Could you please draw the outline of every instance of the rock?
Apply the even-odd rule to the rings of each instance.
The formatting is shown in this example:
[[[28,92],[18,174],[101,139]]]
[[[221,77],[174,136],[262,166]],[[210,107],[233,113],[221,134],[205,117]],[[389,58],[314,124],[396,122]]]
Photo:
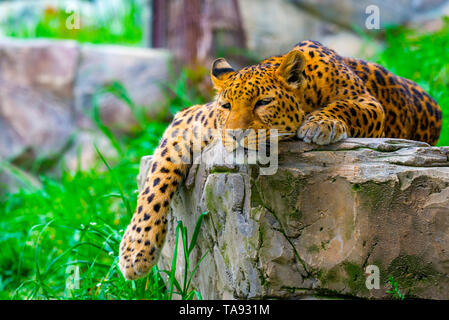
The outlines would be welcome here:
[[[255,52],[262,58],[274,55],[278,55],[290,51],[296,43],[308,39],[320,41],[325,45],[336,50],[341,56],[347,56],[368,57],[374,53],[379,45],[376,41],[372,41],[368,42],[359,36],[351,32],[345,27],[334,23],[335,21],[331,19],[323,19],[315,14],[296,5],[292,1],[284,0],[245,0],[239,2],[241,10],[243,23],[246,31],[247,39],[247,46],[251,51]],[[266,24],[268,16],[270,23]]]
[[[79,49],[76,41],[54,41],[41,39],[33,40],[32,41],[7,38],[3,38],[0,43],[1,71],[1,79],[6,82],[14,84],[21,87],[31,87],[44,93],[51,94],[62,100],[71,100],[73,97],[72,89],[77,70],[77,65],[79,57]]]
[[[318,16],[322,19],[350,29],[354,25],[366,30],[365,22],[373,11],[365,12],[369,6],[375,6],[379,9],[380,27],[382,29],[389,25],[402,25],[416,20],[420,20],[422,16],[431,17],[440,17],[443,15],[438,9],[449,2],[446,0],[402,0],[396,1],[372,0],[343,0],[339,1],[327,0],[290,0],[291,3],[295,3],[300,8]]]
[[[139,107],[145,107],[154,114],[162,110],[163,95],[161,89],[162,85],[168,80],[169,64],[171,57],[167,51],[160,49],[149,49],[103,45],[82,45],[81,54],[77,80],[75,86],[75,107],[78,126],[85,128],[91,127],[90,122],[86,115],[91,114],[93,96],[103,87],[116,82],[123,84],[134,104]],[[124,101],[111,94],[104,94],[99,97],[99,106],[104,124],[117,130],[130,131],[136,123],[130,108]]]
[[[13,152],[1,156],[13,159],[26,149],[30,149],[32,159],[50,157],[62,151],[67,144],[74,125],[72,117],[73,87],[79,55],[79,51],[75,42],[69,41],[59,41],[37,40],[29,41],[23,40],[1,39],[0,44],[0,117],[6,126],[0,128],[1,136],[6,128],[15,136],[14,140],[9,139],[10,142],[14,141]]]
[[[106,140],[92,123],[92,96],[102,87],[115,81],[121,82],[129,92],[130,98],[138,107],[145,106],[153,114],[161,110],[163,104],[158,104],[163,96],[161,87],[168,78],[169,53],[163,50],[158,50],[115,46],[81,45],[74,41],[46,40],[42,39],[24,40],[1,38],[0,43],[0,157],[26,168],[31,166],[36,159],[47,160],[54,164],[63,157],[71,169],[76,168],[77,154],[74,150],[81,145],[81,160],[83,168],[94,161],[96,153],[92,146],[94,140],[107,150],[106,154],[114,154]],[[133,130],[136,123],[128,106],[118,99],[110,95],[101,97],[99,106],[104,123],[112,129],[127,131]],[[76,135],[81,131],[81,136]]]
[[[236,165],[227,169],[217,160],[217,154],[223,153],[221,144],[213,146],[203,153],[203,161],[192,168],[186,181],[172,201],[168,235],[159,264],[159,269],[170,269],[174,246],[176,222],[181,219],[191,235],[199,213],[208,212],[190,260],[191,269],[207,251],[208,253],[193,278],[192,285],[200,291],[205,299],[319,298],[342,297],[357,297],[375,299],[390,299],[388,277],[392,275],[408,298],[449,299],[449,251],[449,147],[431,147],[424,143],[397,139],[349,139],[336,144],[322,147],[297,141],[280,143],[278,171],[272,175],[260,175],[258,165]],[[365,283],[368,276],[365,272],[367,266],[377,266],[380,273],[380,289],[368,289]],[[141,164],[140,188],[152,158],[144,157]],[[180,241],[177,274],[179,280],[183,277],[182,243]]]
[[[360,32],[354,32],[356,26],[357,31],[370,32],[384,31],[387,26],[394,25],[409,25],[415,28],[429,30],[436,30],[442,26],[442,17],[449,12],[449,0],[402,0],[398,1],[370,0],[343,0],[339,1],[329,0],[241,0],[239,2],[242,19],[247,38],[247,47],[261,58],[288,52],[298,42],[309,39],[318,41],[329,47],[335,49],[341,56],[351,56],[368,59],[376,53],[381,45],[380,41],[371,39],[370,41],[360,36]],[[366,24],[372,27],[373,10],[369,6],[376,6],[379,10],[379,29],[368,29]]]
[[[118,158],[118,153],[109,140],[102,134],[96,131],[79,131],[74,134],[74,142],[70,149],[63,155],[62,161],[67,169],[73,172],[79,169],[85,171],[86,171],[93,167],[100,158],[95,148],[96,146],[106,160],[111,161],[109,160]]]
[[[367,41],[359,36],[353,33],[345,31],[338,31],[340,32],[330,33],[321,36],[320,41],[322,43],[326,46],[335,50],[340,56],[349,57],[355,57],[370,60],[380,51],[382,44],[378,41],[374,39]]]
[[[309,39],[320,40],[319,34],[330,25],[324,21],[321,21],[315,17],[297,8],[295,5],[284,0],[245,0],[239,2],[242,19],[247,38],[247,48],[256,53],[263,58],[288,52],[292,49],[295,44],[303,40]],[[269,18],[269,23],[266,22]]]
[[[15,193],[21,190],[35,191],[42,187],[42,185],[38,178],[26,172],[15,166],[4,161],[0,157],[0,197],[4,196],[9,193]]]
[[[407,23],[407,27],[413,29],[418,30],[421,32],[436,32],[442,29],[445,25],[443,17],[449,16],[449,1],[447,1],[437,9],[439,10],[431,10],[425,11],[420,15]]]
[[[12,159],[21,154],[25,151],[24,146],[19,135],[0,115],[0,159]]]
[[[70,135],[73,129],[73,122],[71,117],[70,110],[67,110],[67,105],[59,101],[54,100],[50,97],[45,97],[38,92],[25,88],[10,86],[7,84],[0,84],[0,95],[1,107],[0,114],[4,121],[9,125],[19,138],[16,148],[21,150],[28,149],[32,152],[28,156],[28,160],[32,161],[39,158],[43,159],[53,157],[64,150],[69,142]],[[18,154],[8,154],[7,157],[17,158]]]

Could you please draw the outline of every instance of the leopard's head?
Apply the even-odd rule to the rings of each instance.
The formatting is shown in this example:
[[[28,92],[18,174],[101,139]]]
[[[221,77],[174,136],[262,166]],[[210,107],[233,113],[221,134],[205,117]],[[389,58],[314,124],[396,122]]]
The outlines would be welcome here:
[[[223,58],[215,60],[211,69],[211,79],[217,91],[216,102],[218,113],[217,119],[222,130],[222,142],[228,151],[232,151],[239,145],[248,149],[257,149],[260,143],[264,143],[270,139],[270,129],[276,129],[278,139],[286,139],[294,136],[304,117],[304,112],[301,107],[301,103],[306,80],[304,72],[305,64],[305,57],[301,51],[293,50],[285,55],[264,60],[259,64],[247,67],[237,71]]]

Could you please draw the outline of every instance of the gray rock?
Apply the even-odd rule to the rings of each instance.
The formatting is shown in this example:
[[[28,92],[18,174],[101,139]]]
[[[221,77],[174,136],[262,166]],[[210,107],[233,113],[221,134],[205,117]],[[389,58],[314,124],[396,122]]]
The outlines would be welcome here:
[[[92,126],[86,116],[91,113],[92,99],[99,89],[114,82],[118,82],[124,85],[131,100],[136,106],[145,107],[154,114],[162,110],[163,95],[161,89],[168,78],[170,55],[167,51],[160,49],[129,48],[121,46],[97,45],[82,45],[79,68],[74,90],[75,94],[75,107],[78,126],[85,128]],[[129,131],[136,123],[130,108],[125,102],[110,94],[104,94],[99,97],[99,106],[103,123],[117,130]]]
[[[71,169],[76,168],[77,154],[76,149],[81,148],[81,161],[84,168],[94,161],[96,154],[92,144],[94,140],[110,155],[114,152],[89,119],[92,114],[92,97],[97,90],[114,81],[122,82],[128,91],[131,99],[138,106],[146,106],[149,113],[156,113],[161,110],[162,104],[158,104],[162,99],[162,85],[167,81],[170,56],[166,51],[138,48],[126,48],[117,46],[81,45],[73,41],[46,40],[42,39],[24,40],[1,38],[0,43],[0,157],[9,161],[13,161],[26,167],[37,159],[51,159],[52,164],[63,158]],[[135,121],[128,106],[118,99],[110,95],[100,97],[100,111],[105,124],[116,130],[129,131],[135,129]]]
[[[372,9],[366,10],[370,6],[376,6],[379,10],[379,28],[381,32],[388,25],[410,25],[417,29],[436,30],[442,26],[441,18],[449,13],[449,0],[401,0],[397,1],[375,0],[343,0],[339,1],[331,0],[241,0],[239,3],[244,27],[246,31],[247,47],[262,58],[288,52],[298,42],[309,39],[316,40],[333,49],[343,56],[352,56],[366,59],[375,55],[382,45],[380,41],[374,40],[366,41],[358,32],[354,32],[354,26],[365,32],[374,31],[380,31],[368,29],[366,23],[371,28],[373,13]]]
[[[274,55],[278,55],[290,51],[296,43],[303,40],[310,39],[320,40],[322,32],[329,24],[299,9],[293,4],[285,0],[245,0],[239,2],[242,20],[246,32],[247,42],[247,47],[252,51],[264,58]]]
[[[97,131],[80,131],[75,133],[74,138],[74,142],[68,151],[63,155],[62,160],[65,167],[73,172],[79,169],[85,171],[94,166],[99,159],[99,156],[95,148],[97,148],[105,159],[117,159],[118,153],[109,140],[102,134]]]
[[[375,41],[368,42],[359,36],[349,31],[347,26],[338,24],[332,19],[325,18],[315,13],[298,6],[294,2],[287,0],[245,0],[240,2],[243,23],[246,31],[247,39],[247,47],[262,58],[269,56],[282,54],[291,50],[295,44],[301,41],[310,39],[319,41],[325,45],[336,50],[341,56],[350,56],[367,57],[376,52],[380,45]],[[326,7],[318,6],[325,11]],[[349,23],[352,21],[348,20],[344,23]]]
[[[15,166],[4,161],[0,157],[0,196],[3,196],[8,193],[14,193],[20,190],[35,191],[42,187],[42,186],[38,178],[26,172]]]
[[[0,116],[0,159],[12,159],[21,154],[25,151],[24,146],[20,137],[16,131]]]
[[[22,87],[32,87],[43,92],[54,95],[58,98],[64,100],[71,100],[73,97],[72,89],[74,80],[76,76],[79,53],[79,49],[76,41],[54,41],[41,39],[31,40],[26,40],[3,38],[0,42],[1,71],[0,76],[2,80],[16,85]]]
[[[387,282],[390,275],[398,281],[401,292],[412,298],[449,299],[449,253],[449,147],[431,147],[424,143],[397,139],[348,139],[342,142],[328,146],[316,146],[297,141],[280,143],[278,171],[273,175],[259,175],[258,165],[240,165],[225,171],[221,163],[207,162],[221,152],[219,144],[204,152],[203,162],[191,168],[186,185],[182,186],[172,202],[168,234],[159,265],[163,270],[170,267],[174,247],[176,222],[181,219],[191,235],[199,214],[208,211],[195,249],[190,260],[190,266],[195,265],[203,254],[207,253],[191,284],[200,291],[205,299],[317,298],[354,297],[384,299],[392,296],[387,292],[391,287]],[[367,278],[366,269],[369,265],[378,266],[380,273],[380,289],[367,289],[365,282]],[[142,159],[139,183],[141,187],[151,159],[146,157]],[[180,249],[177,276],[182,279],[182,249]]]
[[[4,139],[9,145],[6,149],[2,149],[2,156],[9,159],[13,159],[18,156],[26,149],[31,150],[31,158],[43,158],[50,157],[62,151],[67,144],[74,126],[72,117],[73,87],[79,55],[78,48],[75,42],[69,41],[61,41],[35,40],[31,41],[21,40],[1,39],[0,44],[0,117],[6,126],[0,128],[1,135],[9,128],[10,135],[14,135],[14,139]]]
[[[370,14],[366,12],[366,8],[373,5],[379,7],[380,27],[383,28],[389,25],[400,25],[408,23],[421,18],[422,16],[431,17],[439,17],[443,15],[437,10],[442,6],[449,2],[446,0],[399,0],[395,1],[375,0],[342,0],[338,1],[328,0],[288,0],[292,3],[295,3],[302,9],[316,15],[325,20],[349,28],[354,24],[363,29],[365,28],[365,23],[367,18]]]

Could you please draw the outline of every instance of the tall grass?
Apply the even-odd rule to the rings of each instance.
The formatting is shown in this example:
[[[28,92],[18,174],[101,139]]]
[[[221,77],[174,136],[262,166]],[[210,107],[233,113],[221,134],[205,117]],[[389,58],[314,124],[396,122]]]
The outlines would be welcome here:
[[[195,296],[198,300],[202,300],[202,296],[200,292],[195,289],[192,290],[190,287],[193,276],[198,268],[200,264],[209,252],[207,251],[203,255],[192,270],[190,267],[190,256],[195,246],[202,223],[203,219],[207,212],[200,215],[196,223],[190,243],[188,239],[188,233],[187,228],[183,225],[182,221],[179,221],[176,229],[176,235],[175,246],[171,266],[171,270],[161,270],[169,276],[170,289],[168,295],[170,300],[174,292],[179,295],[185,300],[191,300]],[[184,268],[183,266],[184,274],[182,284],[176,279],[175,274],[177,262],[179,239],[180,235],[183,246],[184,260]],[[174,291],[175,287],[178,291]]]

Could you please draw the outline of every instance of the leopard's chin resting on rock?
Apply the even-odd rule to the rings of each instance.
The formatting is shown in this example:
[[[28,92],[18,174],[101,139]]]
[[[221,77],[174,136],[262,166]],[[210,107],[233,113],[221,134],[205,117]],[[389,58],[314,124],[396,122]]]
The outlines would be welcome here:
[[[386,137],[416,140],[435,145],[439,138],[442,117],[440,107],[423,89],[411,81],[395,75],[379,65],[354,58],[341,57],[334,51],[315,41],[304,41],[299,43],[287,54],[266,59],[259,64],[235,70],[222,58],[216,60],[211,67],[211,78],[217,92],[216,100],[208,104],[192,106],[179,112],[164,134],[157,149],[143,189],[138,196],[137,208],[120,244],[120,269],[127,279],[135,279],[145,276],[157,262],[167,231],[167,215],[172,197],[185,177],[193,156],[216,139],[221,139],[224,145],[238,142],[246,136],[230,133],[240,130],[276,129],[281,140],[295,135],[306,142],[322,145],[330,144],[349,137],[379,138]]]

